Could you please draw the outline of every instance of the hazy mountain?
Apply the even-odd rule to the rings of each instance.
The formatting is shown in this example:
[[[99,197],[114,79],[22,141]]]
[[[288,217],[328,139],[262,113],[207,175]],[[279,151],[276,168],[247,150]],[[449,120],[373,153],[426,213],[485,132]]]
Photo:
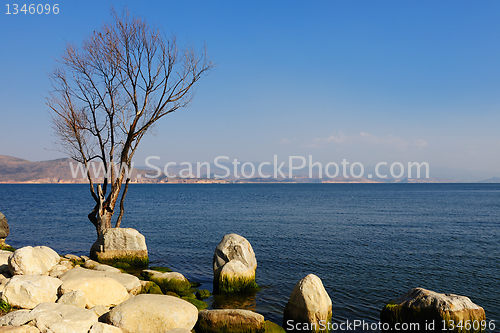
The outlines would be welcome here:
[[[201,167],[198,175],[197,164],[193,162],[191,172],[194,179],[178,177],[181,175],[186,176],[190,173],[187,165],[168,165],[169,179],[165,174],[164,166],[144,167],[135,166],[131,175],[132,182],[147,183],[161,183],[224,182],[284,182],[317,183],[321,182],[336,183],[347,182],[358,183],[448,183],[463,182],[500,183],[500,178],[490,174],[479,171],[477,175],[468,170],[437,168],[430,167],[430,178],[426,179],[422,173],[420,180],[413,178],[408,179],[405,173],[402,178],[397,179],[389,177],[380,179],[375,177],[374,168],[369,166],[365,168],[364,178],[343,178],[341,174],[334,179],[328,178],[323,174],[323,178],[318,179],[318,167],[313,169],[312,178],[309,178],[309,170],[307,166],[301,170],[293,170],[293,179],[289,179],[289,169],[284,166],[280,169],[286,178],[281,177],[279,172],[277,178],[261,178],[257,172],[260,162],[245,163],[244,171],[248,176],[253,168],[248,164],[253,164],[255,172],[251,179],[242,176],[241,163],[237,169],[238,178],[234,174],[234,166],[230,163],[220,163],[218,167],[211,163],[209,171],[206,166]],[[77,163],[71,159],[67,158],[47,161],[35,162],[9,156],[0,155],[0,183],[88,183],[85,174],[80,169],[76,178],[72,177],[77,169]],[[261,171],[263,175],[274,177],[275,169],[273,165],[263,165]],[[389,170],[380,168],[381,175],[387,175]],[[492,178],[482,180],[489,177],[478,177],[487,175]],[[158,177],[152,178],[158,174],[162,174]],[[69,165],[73,163],[73,170]],[[230,175],[226,176],[229,169]]]
[[[488,179],[480,181],[478,182],[480,183],[500,183],[500,177],[493,177]]]

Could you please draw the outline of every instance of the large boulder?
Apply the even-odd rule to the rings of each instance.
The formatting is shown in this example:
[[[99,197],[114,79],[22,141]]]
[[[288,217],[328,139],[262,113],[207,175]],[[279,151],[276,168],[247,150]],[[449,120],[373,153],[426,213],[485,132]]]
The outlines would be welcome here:
[[[8,261],[10,272],[14,275],[47,275],[51,269],[59,263],[60,257],[55,251],[48,247],[44,246],[37,246],[35,247],[27,246],[17,250],[11,254]]]
[[[92,311],[69,305],[53,303],[41,303],[30,312],[34,318],[34,325],[43,333],[88,333],[93,324],[98,323],[98,316]]]
[[[107,317],[108,323],[120,328],[125,333],[153,333],[164,332],[170,329],[177,328],[183,328],[188,330],[192,330],[198,318],[198,311],[196,307],[188,302],[179,298],[172,296],[149,294],[142,294],[133,297],[117,306],[110,311]]]
[[[332,302],[324,287],[320,278],[313,274],[310,274],[298,282],[292,291],[290,298],[284,309],[283,322],[283,326],[287,332],[301,331],[308,332],[320,331],[329,326],[328,324],[332,316]],[[310,328],[310,330],[304,329],[305,328]]]
[[[205,333],[219,333],[217,332],[234,333],[244,332],[251,333],[259,333],[265,331],[265,325],[264,316],[248,310],[234,309],[220,309],[216,310],[201,310],[198,315],[198,320],[196,324],[196,332]]]
[[[130,274],[91,270],[80,267],[75,267],[77,268],[72,269],[60,276],[60,279],[65,282],[72,279],[76,279],[85,277],[92,278],[107,277],[115,280],[124,286],[129,294],[134,295],[140,292],[141,288],[141,282],[137,277]]]
[[[47,276],[31,275],[19,275],[13,277],[8,281],[2,294],[2,299],[7,302],[12,306],[27,309],[31,309],[43,302],[56,302],[58,289],[63,282],[59,279]]]
[[[144,270],[141,272],[141,276],[148,280],[157,284],[161,289],[163,293],[167,293],[169,291],[177,293],[181,293],[186,290],[191,288],[191,284],[181,273],[175,272],[161,272],[153,270]]]
[[[90,258],[101,263],[113,264],[120,263],[136,267],[147,267],[149,263],[148,253],[145,240],[145,237],[136,230],[131,228],[111,228],[106,230],[92,246],[90,254]]]
[[[443,294],[421,288],[414,288],[397,299],[392,301],[383,308],[380,315],[382,323],[388,323],[391,327],[398,323],[418,323],[423,330],[426,326],[433,322],[434,328],[427,331],[441,330],[444,321],[449,332],[477,332],[481,331],[481,321],[485,320],[485,313],[483,308],[473,303],[468,297],[451,294]],[[451,320],[454,324],[452,328],[450,324]]]
[[[255,278],[257,263],[254,252],[250,243],[243,237],[236,234],[229,234],[224,236],[222,240],[216,248],[213,259],[214,285],[214,292],[230,292],[239,291],[247,289],[256,288]]]
[[[78,290],[83,292],[85,296],[87,308],[91,308],[96,305],[113,306],[119,304],[128,299],[129,295],[125,287],[114,279],[107,277],[90,277],[82,276],[64,280],[59,289],[60,294],[64,295],[71,292],[78,291]]]
[[[5,240],[5,238],[9,235],[10,231],[8,223],[6,218],[1,212],[0,214],[0,244],[4,244]]]

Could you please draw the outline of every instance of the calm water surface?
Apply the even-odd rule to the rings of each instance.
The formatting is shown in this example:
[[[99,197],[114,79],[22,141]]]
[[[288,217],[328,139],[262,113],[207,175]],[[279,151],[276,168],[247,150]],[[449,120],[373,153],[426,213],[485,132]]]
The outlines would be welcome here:
[[[295,284],[307,274],[314,273],[320,277],[332,300],[334,321],[356,320],[378,321],[380,311],[387,301],[400,295],[414,287],[422,287],[436,291],[466,295],[485,309],[488,320],[500,320],[500,270],[499,266],[500,214],[500,185],[494,184],[261,184],[203,185],[132,185],[129,190],[123,227],[137,228],[146,238],[152,264],[167,266],[184,274],[188,279],[203,283],[203,288],[211,289],[212,273],[211,266],[214,249],[226,233],[237,233],[247,238],[253,246],[258,262],[257,283],[264,288],[255,295],[246,295],[237,301],[239,306],[252,309],[281,324],[283,309]],[[95,228],[86,218],[93,204],[87,185],[0,185],[0,210],[8,219],[12,231],[6,242],[17,248],[28,245],[46,245],[61,253],[87,254],[95,238]],[[225,300],[210,300],[214,306],[224,306]]]

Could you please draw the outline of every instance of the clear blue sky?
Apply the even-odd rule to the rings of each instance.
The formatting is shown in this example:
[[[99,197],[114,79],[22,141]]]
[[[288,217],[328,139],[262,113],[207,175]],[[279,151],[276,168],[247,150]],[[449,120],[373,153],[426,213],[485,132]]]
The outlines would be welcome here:
[[[59,15],[6,15],[6,1],[2,0],[0,20],[0,154],[35,160],[46,160],[65,156],[53,148],[52,130],[44,97],[51,90],[47,76],[67,41],[78,43],[110,18],[111,4],[120,11],[126,4],[132,12],[162,26],[167,33],[176,33],[179,43],[207,44],[210,56],[219,66],[200,81],[194,101],[190,107],[165,118],[155,127],[156,135],[145,138],[135,159],[142,165],[146,155],[158,155],[162,161],[212,161],[215,156],[224,155],[244,161],[272,161],[273,153],[286,158],[290,155],[313,155],[314,160],[325,162],[345,159],[371,164],[381,161],[428,161],[431,166],[485,171],[500,175],[500,1],[160,1],[60,1]]]

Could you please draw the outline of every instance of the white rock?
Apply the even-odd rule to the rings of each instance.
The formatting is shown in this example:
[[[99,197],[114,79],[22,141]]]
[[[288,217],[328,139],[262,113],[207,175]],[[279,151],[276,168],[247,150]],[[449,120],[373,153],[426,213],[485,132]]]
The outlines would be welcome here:
[[[109,313],[108,318],[108,323],[121,328],[124,333],[153,333],[164,332],[170,329],[177,328],[183,328],[188,330],[192,330],[198,318],[198,311],[196,307],[188,302],[179,298],[171,296],[150,294],[142,294],[133,297],[112,309]]]
[[[69,292],[62,295],[57,301],[57,303],[61,304],[70,305],[82,308],[85,308],[88,303],[89,303],[87,297],[86,297],[84,292],[80,290],[74,290],[76,291]]]
[[[114,279],[106,277],[81,277],[79,278],[69,279],[64,281],[60,287],[60,293],[63,295],[70,292],[78,290],[82,291],[85,295],[87,300],[86,308],[91,308],[97,305],[111,306],[119,304],[128,299],[129,295],[125,287]]]
[[[166,331],[166,333],[191,333],[191,331],[183,328],[176,328]]]
[[[237,260],[250,269],[256,269],[257,263],[254,252],[250,243],[242,236],[235,234],[229,234],[224,236],[222,240],[216,248],[213,260],[213,268],[214,272],[218,270],[223,266],[232,260]]]
[[[19,310],[8,313],[0,318],[0,326],[20,326],[25,324],[34,319],[33,315],[31,314],[30,310]]]
[[[132,228],[113,228],[106,230],[103,237],[104,239],[104,251],[124,250],[129,251],[140,251],[147,250],[146,242],[145,241],[145,237],[136,230]]]
[[[117,258],[134,258],[140,260],[147,260],[148,255],[145,237],[136,230],[131,228],[111,228],[106,230],[100,238],[92,245],[91,252],[91,257],[101,262],[105,262],[107,260],[113,260]]]
[[[27,309],[31,309],[43,302],[55,302],[57,299],[57,293],[59,286],[63,283],[59,279],[47,276],[33,275],[17,275],[10,279],[6,285],[2,295],[2,299],[6,300],[13,306]]]
[[[285,325],[288,320],[292,320],[297,323],[301,323],[316,324],[317,328],[322,323],[324,324],[330,320],[332,315],[332,302],[324,287],[320,278],[313,274],[309,274],[297,283],[292,292],[289,300],[284,309],[283,323]]]
[[[224,236],[222,240],[216,248],[213,259],[214,283],[214,287],[217,291],[224,292],[228,292],[255,287],[255,275],[257,264],[254,252],[250,243],[243,237],[236,234],[229,234]]]
[[[14,275],[47,275],[52,268],[59,263],[60,259],[59,255],[53,250],[45,246],[39,246],[35,247],[27,246],[17,250],[11,254],[8,261],[10,272]]]
[[[93,325],[89,333],[121,333],[123,332],[120,328],[110,325],[102,323],[101,324],[100,322]]]
[[[99,277],[106,277],[114,279],[125,287],[128,293],[133,294],[131,295],[138,293],[141,289],[141,284],[139,279],[135,276],[129,274],[123,273],[119,273],[103,271],[99,271],[87,269],[80,267],[76,267],[63,275],[59,278],[64,281],[67,281],[71,279],[86,277],[90,278]]]
[[[34,320],[35,326],[43,333],[87,333],[90,329],[98,320],[97,315],[92,311],[73,306],[54,303],[41,303],[31,311],[35,319]]]

